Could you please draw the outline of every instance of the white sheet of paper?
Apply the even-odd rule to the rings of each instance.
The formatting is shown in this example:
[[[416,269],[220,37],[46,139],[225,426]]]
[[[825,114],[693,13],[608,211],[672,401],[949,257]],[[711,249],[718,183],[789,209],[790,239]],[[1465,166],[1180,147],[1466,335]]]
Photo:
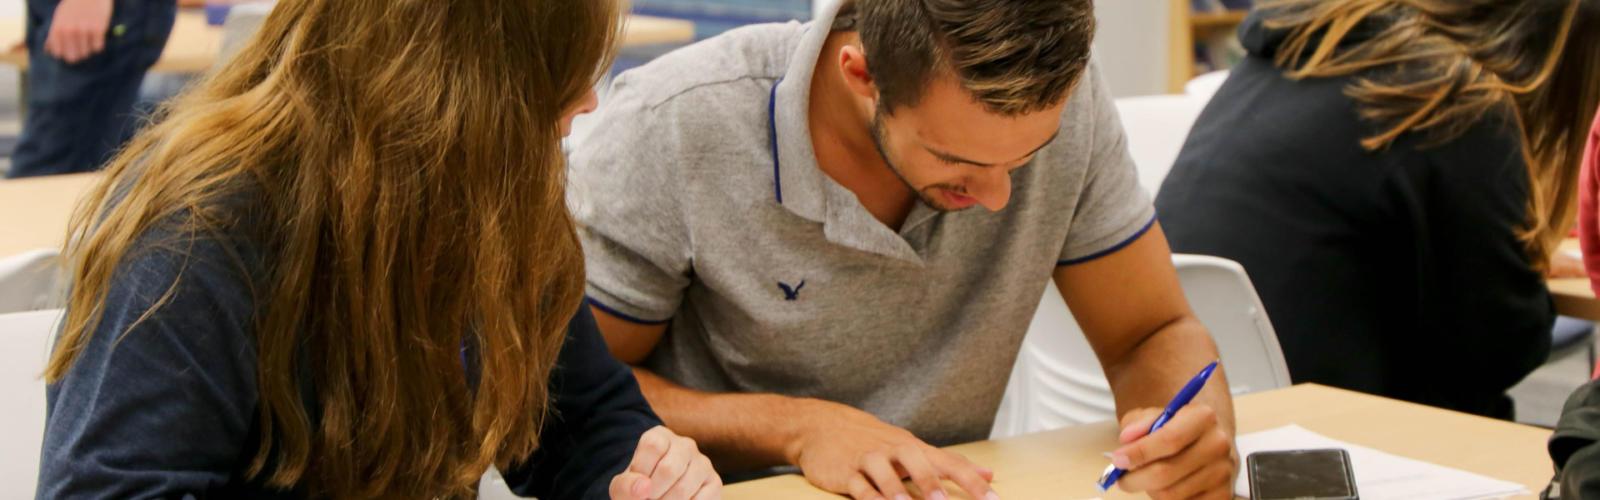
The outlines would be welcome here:
[[[1504,497],[1528,493],[1523,485],[1394,455],[1373,449],[1338,441],[1315,433],[1296,425],[1291,425],[1240,436],[1237,440],[1240,456],[1245,457],[1254,452],[1306,449],[1343,448],[1350,455],[1360,497],[1364,500],[1408,499],[1415,500],[1460,500]],[[1235,485],[1235,493],[1249,499],[1248,473],[1241,473]]]

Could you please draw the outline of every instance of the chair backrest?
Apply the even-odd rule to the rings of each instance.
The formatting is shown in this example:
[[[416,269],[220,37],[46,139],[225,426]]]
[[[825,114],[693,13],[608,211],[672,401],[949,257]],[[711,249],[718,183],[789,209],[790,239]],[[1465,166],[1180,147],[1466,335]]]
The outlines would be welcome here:
[[[1208,102],[1220,88],[1227,79],[1230,73],[1228,70],[1220,70],[1207,73],[1194,78],[1185,84],[1185,94],[1193,98],[1198,99],[1203,102]]]
[[[992,435],[998,438],[1115,418],[1115,404],[1101,366],[1053,284],[1047,290],[1023,344],[999,410]],[[1261,302],[1241,265],[1215,256],[1174,255],[1174,263],[1187,298],[1200,321],[1210,330],[1223,360],[1231,391],[1235,395],[1290,386],[1289,373],[1277,340]]]
[[[60,307],[63,291],[58,249],[42,249],[12,256],[0,258],[0,314],[39,310]]]
[[[4,410],[0,410],[0,498],[32,498],[35,492],[45,420],[45,388],[41,378],[62,313],[57,309],[0,315],[0,376],[0,393],[7,401]]]

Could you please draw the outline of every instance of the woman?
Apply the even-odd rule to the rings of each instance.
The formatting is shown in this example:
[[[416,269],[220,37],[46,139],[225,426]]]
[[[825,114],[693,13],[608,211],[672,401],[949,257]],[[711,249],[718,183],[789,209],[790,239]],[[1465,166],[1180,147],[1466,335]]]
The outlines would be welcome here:
[[[621,11],[611,0],[282,0],[259,33],[226,68],[185,95],[111,163],[107,181],[75,217],[71,271],[75,280],[62,333],[47,370],[49,409],[39,497],[427,498],[471,496],[488,467],[498,466],[518,493],[546,498],[717,498],[721,482],[691,442],[660,427],[627,368],[610,358],[590,316],[581,308],[582,256],[564,198],[563,158],[558,144],[574,116],[595,106],[591,88],[609,57]]]
[[[1553,311],[1541,272],[1571,224],[1578,161],[1587,127],[1600,95],[1600,0],[1274,0],[1264,1],[1239,32],[1249,52],[1199,118],[1156,203],[1174,251],[1224,256],[1242,263],[1249,272],[1277,332],[1294,380],[1332,385],[1489,416],[1509,418],[1513,409],[1504,392],[1548,358]]]

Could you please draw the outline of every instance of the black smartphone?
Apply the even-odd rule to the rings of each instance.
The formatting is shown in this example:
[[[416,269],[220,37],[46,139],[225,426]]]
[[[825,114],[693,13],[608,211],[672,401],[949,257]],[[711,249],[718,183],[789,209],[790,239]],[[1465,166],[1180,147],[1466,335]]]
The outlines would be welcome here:
[[[1352,468],[1348,453],[1342,449],[1317,449],[1261,452],[1251,453],[1246,460],[1252,500],[1355,500],[1359,498]]]

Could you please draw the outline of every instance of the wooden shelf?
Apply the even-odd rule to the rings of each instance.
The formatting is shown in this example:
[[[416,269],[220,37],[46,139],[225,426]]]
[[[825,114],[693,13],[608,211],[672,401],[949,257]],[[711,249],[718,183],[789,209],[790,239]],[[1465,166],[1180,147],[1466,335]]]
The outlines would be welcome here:
[[[1195,13],[1190,18],[1190,25],[1196,30],[1225,29],[1235,27],[1242,23],[1249,12],[1241,10],[1210,13]]]
[[[1196,75],[1195,58],[1195,41],[1210,40],[1219,34],[1235,30],[1247,18],[1248,10],[1232,10],[1217,12],[1194,13],[1190,10],[1191,0],[1170,0],[1170,35],[1169,93],[1182,93],[1187,82]]]

